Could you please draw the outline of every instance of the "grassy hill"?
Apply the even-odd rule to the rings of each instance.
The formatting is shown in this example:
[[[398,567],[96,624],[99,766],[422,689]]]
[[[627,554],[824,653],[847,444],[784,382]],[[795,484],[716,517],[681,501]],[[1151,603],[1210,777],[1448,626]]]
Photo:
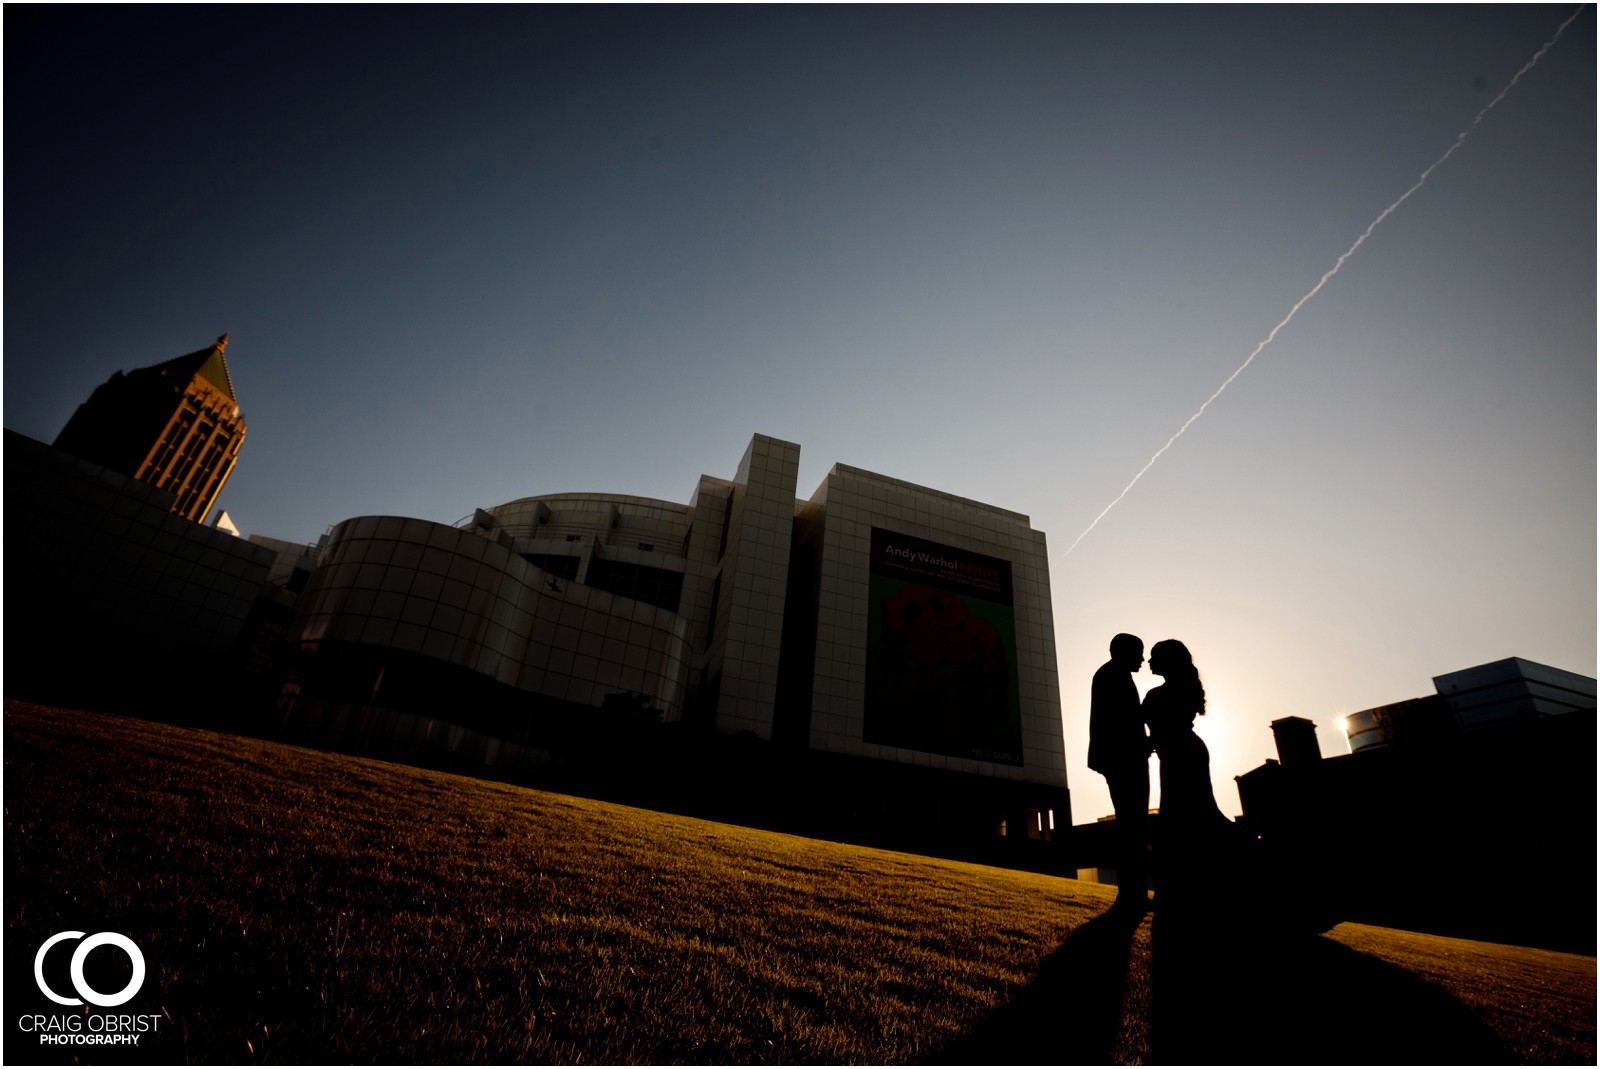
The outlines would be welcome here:
[[[1301,1062],[1594,1062],[1595,959],[1346,925],[1323,937],[1266,936],[1228,927],[1195,941],[1164,930],[1160,913],[1135,928],[1104,916],[1111,889],[1068,880],[780,835],[146,721],[7,703],[5,717],[7,1061],[780,1063],[1266,1061]],[[40,996],[31,971],[36,948],[62,930],[123,932],[140,946],[150,971],[137,997],[116,1012],[149,1015],[160,1027],[116,1052],[44,1046],[17,1026],[21,1015],[63,1012]]]

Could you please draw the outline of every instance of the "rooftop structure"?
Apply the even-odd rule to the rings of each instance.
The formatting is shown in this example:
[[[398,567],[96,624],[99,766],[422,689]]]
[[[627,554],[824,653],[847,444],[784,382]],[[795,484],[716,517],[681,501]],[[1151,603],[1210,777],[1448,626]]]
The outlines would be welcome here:
[[[1596,708],[1596,680],[1516,656],[1433,677],[1436,693],[1353,713],[1345,718],[1345,730],[1351,753],[1391,745],[1421,743],[1455,732],[1511,721],[1564,714]]]

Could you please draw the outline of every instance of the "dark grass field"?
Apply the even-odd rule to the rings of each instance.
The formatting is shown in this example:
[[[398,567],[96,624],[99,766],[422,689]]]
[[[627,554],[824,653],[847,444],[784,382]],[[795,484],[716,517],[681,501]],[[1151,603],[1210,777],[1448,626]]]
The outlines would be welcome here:
[[[5,709],[6,1062],[264,1062],[851,1063],[1590,1063],[1595,1061],[1595,958],[1343,925],[1323,937],[1264,932],[1238,920],[1147,918],[1135,927],[1106,915],[1112,889],[1062,879],[785,836],[203,731],[7,702]],[[45,1001],[32,977],[35,950],[62,930],[123,932],[141,947],[149,972],[136,998],[116,1011],[155,1022],[136,1048],[53,1047],[17,1027],[22,1015],[72,1012]]]

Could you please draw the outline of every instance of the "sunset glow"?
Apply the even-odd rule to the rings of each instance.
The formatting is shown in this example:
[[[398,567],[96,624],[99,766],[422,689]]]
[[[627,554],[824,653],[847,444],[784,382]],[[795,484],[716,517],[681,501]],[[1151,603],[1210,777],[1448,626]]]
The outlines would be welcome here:
[[[473,8],[175,10],[168,19],[113,7],[85,21],[62,7],[8,8],[8,177],[10,273],[7,280],[5,427],[48,443],[95,385],[229,331],[228,364],[251,434],[218,501],[242,533],[307,544],[352,515],[413,517],[441,524],[531,494],[592,490],[681,502],[757,433],[804,444],[797,486],[817,487],[839,461],[1019,513],[1047,538],[1051,627],[1074,824],[1112,811],[1103,778],[1086,768],[1089,681],[1117,631],[1186,642],[1217,704],[1204,723],[1218,805],[1239,811],[1233,779],[1274,755],[1269,722],[1287,715],[1316,720],[1323,754],[1343,753],[1341,715],[1430,693],[1432,676],[1513,655],[1593,675],[1596,663],[1595,18],[1586,7],[1530,68],[1574,8],[1534,5],[1357,7]],[[1182,441],[1140,470],[1180,426]]]

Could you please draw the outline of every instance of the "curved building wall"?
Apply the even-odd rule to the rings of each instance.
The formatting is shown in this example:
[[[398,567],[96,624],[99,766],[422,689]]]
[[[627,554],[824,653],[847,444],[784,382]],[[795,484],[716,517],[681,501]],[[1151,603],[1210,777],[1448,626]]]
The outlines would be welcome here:
[[[515,538],[545,541],[587,536],[602,545],[682,556],[690,525],[691,512],[688,506],[654,499],[624,495],[594,493],[544,495],[519,499],[484,511],[495,519],[494,527]]]
[[[104,694],[121,701],[139,692],[168,695],[163,701],[196,699],[230,673],[240,639],[249,640],[252,615],[273,557],[272,551],[175,514],[172,493],[8,430],[4,432],[4,481],[8,520],[5,552],[8,603],[27,609],[16,614],[4,640],[8,696],[51,701],[99,701]]]
[[[689,508],[653,499],[607,494],[565,494],[525,498],[473,514],[469,527],[506,545],[525,560],[562,580],[576,581],[590,588],[644,602],[677,614],[681,613],[688,568],[685,552],[691,524]]]
[[[419,656],[536,695],[586,706],[599,706],[612,694],[645,695],[666,721],[680,718],[686,677],[687,629],[675,614],[645,603],[559,579],[527,562],[508,545],[473,532],[417,519],[375,516],[350,519],[332,529],[320,566],[310,579],[288,637],[314,660],[326,644]]]

